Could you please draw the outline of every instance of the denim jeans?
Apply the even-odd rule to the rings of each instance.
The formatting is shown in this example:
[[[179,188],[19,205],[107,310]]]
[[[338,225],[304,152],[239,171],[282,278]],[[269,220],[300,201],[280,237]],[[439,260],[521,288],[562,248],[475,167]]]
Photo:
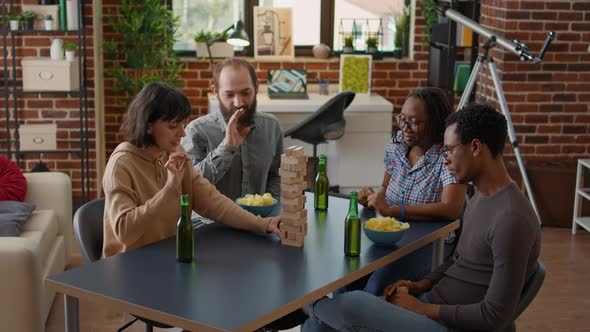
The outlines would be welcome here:
[[[361,290],[377,296],[381,296],[385,288],[390,284],[398,280],[405,280],[416,281],[420,280],[431,271],[432,257],[432,251],[433,245],[429,244],[389,264],[367,276],[360,279],[334,292],[336,296],[350,291]],[[448,257],[454,250],[454,244],[444,244],[444,258]]]
[[[417,332],[431,331],[444,332],[450,332],[455,330],[427,317],[407,310],[387,302],[381,298],[362,291],[355,291],[342,294],[333,299],[327,298],[321,299],[313,305],[311,316],[303,325],[302,331],[307,332],[332,331],[368,332],[392,331]],[[430,303],[429,293],[423,293],[418,298],[421,302]]]

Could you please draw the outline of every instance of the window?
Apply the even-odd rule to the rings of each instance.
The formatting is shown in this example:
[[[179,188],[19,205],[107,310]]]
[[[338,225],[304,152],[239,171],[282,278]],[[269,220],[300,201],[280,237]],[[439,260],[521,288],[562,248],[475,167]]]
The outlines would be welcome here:
[[[174,49],[184,51],[193,51],[194,56],[195,43],[194,40],[195,35],[201,31],[221,32],[242,18],[244,11],[244,2],[237,0],[172,0],[172,9],[175,16],[179,17],[180,25],[178,32],[179,37]]]
[[[253,6],[280,7],[293,7],[293,37],[297,55],[311,55],[311,48],[321,42],[331,46],[336,51],[341,51],[343,43],[343,38],[355,31],[355,46],[357,50],[366,50],[365,40],[369,36],[378,36],[380,46],[384,52],[391,52],[395,48],[394,41],[396,22],[403,12],[405,5],[409,5],[410,0],[255,0],[172,0],[172,8],[175,15],[180,17],[179,40],[175,46],[175,50],[194,52],[194,36],[201,31],[221,32],[239,19],[244,20],[248,34],[252,39],[253,34],[252,20]],[[250,47],[245,50],[252,56],[252,51]]]

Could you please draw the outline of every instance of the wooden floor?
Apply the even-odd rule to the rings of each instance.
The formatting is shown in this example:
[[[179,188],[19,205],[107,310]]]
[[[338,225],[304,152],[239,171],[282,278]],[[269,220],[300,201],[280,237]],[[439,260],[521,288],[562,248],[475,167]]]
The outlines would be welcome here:
[[[541,258],[547,267],[548,273],[541,291],[533,302],[517,321],[517,331],[551,331],[560,332],[577,331],[590,331],[590,233],[580,230],[575,236],[571,236],[571,230],[563,228],[544,228],[543,235]],[[80,331],[85,332],[98,332],[115,331],[130,319],[129,315],[111,310],[107,307],[84,301],[80,301]],[[58,295],[55,301],[45,327],[47,332],[64,332],[63,296]],[[70,268],[82,265],[83,261],[76,243]],[[136,323],[125,331],[134,332],[144,331],[144,326],[140,323]],[[181,331],[178,329],[158,330],[161,331]]]

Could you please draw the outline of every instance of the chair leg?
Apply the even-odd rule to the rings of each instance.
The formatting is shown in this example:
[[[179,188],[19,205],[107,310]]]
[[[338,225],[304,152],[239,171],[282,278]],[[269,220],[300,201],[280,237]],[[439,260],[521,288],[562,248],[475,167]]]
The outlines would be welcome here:
[[[138,320],[138,318],[136,318],[134,319],[121,327],[121,328],[118,329],[117,332],[121,332],[128,328],[130,326]]]

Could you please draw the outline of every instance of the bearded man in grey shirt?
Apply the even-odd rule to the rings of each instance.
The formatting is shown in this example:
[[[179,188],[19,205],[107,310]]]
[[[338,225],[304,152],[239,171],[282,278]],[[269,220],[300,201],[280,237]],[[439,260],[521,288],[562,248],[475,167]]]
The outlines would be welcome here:
[[[525,283],[535,272],[540,251],[541,237],[540,226],[530,203],[510,178],[505,168],[502,156],[507,131],[506,118],[487,105],[472,104],[449,116],[445,133],[443,156],[451,174],[461,183],[472,182],[478,191],[469,202],[464,215],[463,230],[455,251],[451,258],[434,271],[419,281],[398,280],[386,288],[382,297],[377,297],[361,291],[345,293],[332,299],[324,298],[303,309],[312,317],[306,321],[303,331],[465,331],[469,330],[498,331],[509,331],[515,329],[513,317]]]
[[[254,68],[245,60],[237,58],[228,58],[214,68],[212,90],[219,102],[219,110],[198,118],[191,122],[186,128],[187,135],[181,139],[181,144],[192,159],[193,167],[212,183],[223,194],[231,199],[235,199],[246,194],[261,194],[268,192],[277,197],[280,195],[280,178],[278,172],[280,165],[280,158],[283,148],[283,135],[277,118],[269,114],[256,112],[256,97],[259,85]]]

